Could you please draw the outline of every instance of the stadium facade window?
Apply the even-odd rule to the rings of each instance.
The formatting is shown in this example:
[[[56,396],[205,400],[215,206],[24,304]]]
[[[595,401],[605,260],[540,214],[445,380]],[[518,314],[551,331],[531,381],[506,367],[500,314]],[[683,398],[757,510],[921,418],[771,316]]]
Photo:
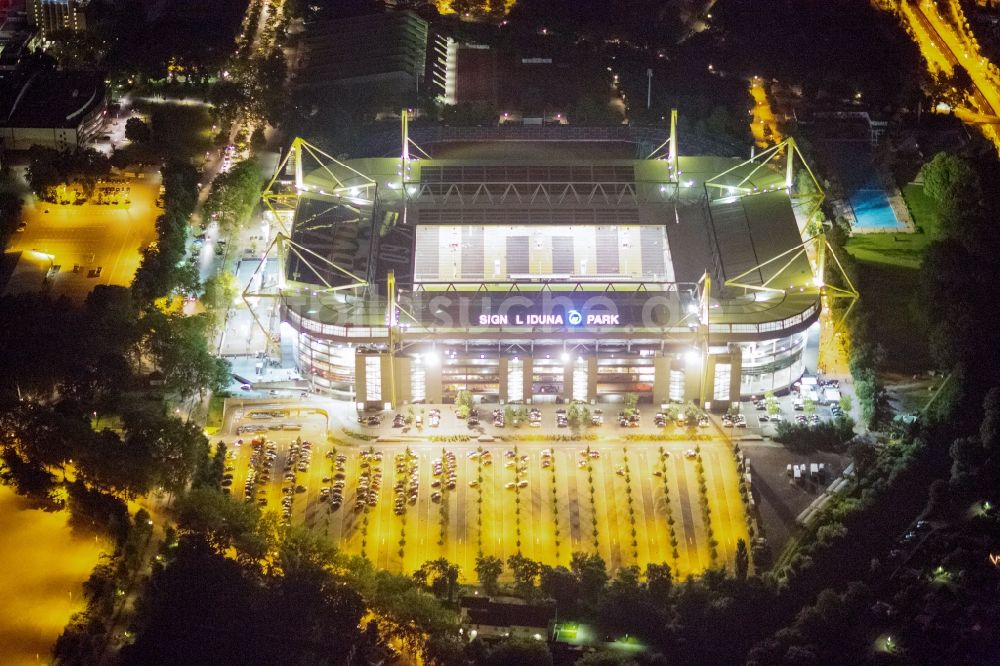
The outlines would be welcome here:
[[[573,370],[572,383],[572,400],[586,401],[588,397],[588,373],[585,359],[580,359],[577,363]]]
[[[520,401],[524,399],[523,389],[524,383],[524,371],[523,362],[517,359],[510,361],[508,368],[507,387],[508,401]]]
[[[730,392],[731,364],[727,363],[718,363],[715,367],[713,397],[713,401],[721,401],[726,402],[730,401]]]
[[[668,393],[668,397],[670,401],[679,403],[684,401],[685,381],[685,374],[683,370],[670,370]]]
[[[382,398],[381,383],[381,358],[377,355],[370,355],[365,357],[366,401],[380,401]]]
[[[411,402],[422,402],[426,400],[426,369],[420,359],[416,359],[412,365],[411,378]]]

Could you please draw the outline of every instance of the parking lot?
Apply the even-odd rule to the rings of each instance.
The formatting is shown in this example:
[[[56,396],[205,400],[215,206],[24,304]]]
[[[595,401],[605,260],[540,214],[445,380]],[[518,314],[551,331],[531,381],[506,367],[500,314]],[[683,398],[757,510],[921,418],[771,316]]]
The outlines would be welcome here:
[[[91,199],[78,205],[31,200],[24,206],[24,229],[12,236],[9,250],[24,252],[35,259],[42,259],[51,273],[51,294],[82,301],[97,284],[126,286],[130,284],[141,259],[140,249],[156,239],[155,221],[160,212],[156,205],[159,189],[159,175],[144,173],[144,178],[102,183]],[[128,190],[128,205],[123,197]]]
[[[713,537],[717,542],[718,564],[731,567],[737,538],[748,538],[744,508],[739,494],[737,470],[727,443],[720,438],[666,442],[623,442],[617,426],[601,426],[599,439],[587,442],[430,442],[430,432],[392,442],[365,442],[356,435],[327,441],[325,415],[259,417],[266,408],[248,408],[230,424],[225,441],[244,440],[229,463],[234,497],[242,498],[251,463],[253,436],[263,438],[259,459],[272,458],[266,478],[259,463],[249,501],[266,501],[265,510],[287,511],[289,521],[322,531],[347,553],[367,555],[379,568],[410,573],[426,560],[443,556],[461,566],[463,580],[472,580],[477,552],[505,558],[518,552],[547,564],[568,564],[573,551],[598,552],[613,571],[622,566],[667,561],[680,576],[699,572],[712,565],[707,526],[699,501],[697,462],[688,452],[700,446]],[[454,415],[445,411],[437,436],[455,432]],[[235,434],[234,426],[254,424],[264,432]],[[301,430],[276,430],[274,420],[293,421]],[[330,501],[339,480],[343,486],[339,507]],[[401,487],[402,506],[397,502],[396,483]],[[671,544],[671,517],[677,554]],[[376,429],[394,432],[388,424]],[[296,447],[299,438],[311,444]]]

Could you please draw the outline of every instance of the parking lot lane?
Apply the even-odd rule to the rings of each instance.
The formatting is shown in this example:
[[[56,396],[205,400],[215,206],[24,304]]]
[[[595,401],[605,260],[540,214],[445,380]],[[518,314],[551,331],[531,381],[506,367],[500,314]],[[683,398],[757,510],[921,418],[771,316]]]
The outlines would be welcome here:
[[[540,559],[549,563],[555,562],[555,540],[551,498],[551,485],[549,468],[542,468],[541,448],[533,456],[532,474],[529,478],[529,486],[532,496],[534,524],[533,530]]]
[[[519,479],[528,481],[528,485],[519,491],[522,513],[522,545],[528,557],[541,562],[544,558],[544,552],[540,545],[540,538],[538,521],[539,513],[535,485],[538,479],[540,467],[540,459],[533,447],[522,451],[521,455],[528,455],[527,470],[519,475]]]
[[[636,492],[638,521],[640,526],[638,538],[640,558],[641,562],[664,562],[661,546],[663,538],[662,528],[665,527],[665,518],[661,512],[657,510],[656,494],[653,484],[652,467],[649,463],[650,457],[645,449],[637,452],[631,470],[634,488]]]
[[[501,476],[502,464],[504,459],[502,449],[496,448],[491,448],[493,464],[489,466],[484,466],[484,501],[483,505],[484,519],[484,525],[488,526],[484,535],[484,552],[491,552],[506,563],[507,554],[503,547],[503,523],[505,519],[503,508],[503,493]]]
[[[601,451],[601,458],[595,462],[595,471],[599,466],[604,483],[598,487],[598,493],[604,492],[604,503],[601,512],[605,514],[607,528],[602,530],[602,540],[608,543],[606,561],[612,574],[630,562],[630,541],[623,541],[626,531],[620,523],[622,519],[627,523],[627,510],[623,515],[626,493],[624,479],[614,471],[623,464],[623,454],[620,448]]]
[[[567,488],[567,502],[569,506],[572,538],[572,551],[578,551],[583,548],[585,520],[586,526],[590,527],[590,519],[589,500],[584,497],[586,482],[585,474],[577,465],[579,458],[575,455],[568,454],[565,469]]]
[[[401,570],[401,566],[397,551],[399,536],[400,522],[393,512],[393,502],[394,466],[392,462],[393,453],[389,450],[383,450],[383,461],[379,462],[373,461],[373,471],[380,468],[382,475],[382,480],[376,508],[377,525],[375,535],[378,558],[375,560],[381,568],[397,572]]]
[[[358,496],[358,484],[360,477],[360,456],[358,451],[352,451],[346,462],[345,469],[346,480],[343,505],[340,510],[343,514],[344,526],[343,530],[344,536],[341,542],[343,549],[351,555],[359,555],[361,551],[361,525],[363,521],[363,511],[356,511],[354,507]]]
[[[560,563],[568,561],[568,556],[576,547],[578,530],[574,525],[574,520],[578,520],[575,509],[571,504],[569,478],[572,471],[572,459],[560,450],[554,450],[553,455],[555,472],[554,477],[550,473],[550,484],[554,484],[557,491],[556,499],[557,503],[560,535]],[[551,485],[548,493],[551,493]]]
[[[502,491],[503,500],[502,505],[502,512],[507,518],[503,523],[503,534],[506,557],[517,553],[520,549],[516,542],[524,537],[524,514],[517,513],[516,493],[506,488],[506,484],[513,481],[514,475],[512,468],[507,468],[505,464],[506,458],[502,456],[493,464],[499,464],[504,472],[500,476],[501,484],[498,491]],[[517,532],[519,524],[521,528],[521,537],[518,536]]]
[[[712,446],[702,448],[708,494],[709,506],[711,510],[711,520],[714,538],[718,542],[717,551],[717,565],[731,567],[731,556],[735,549],[736,529],[736,524],[727,500],[723,474],[720,465],[720,454],[725,455],[724,444],[712,442]]]
[[[434,558],[437,551],[436,543],[438,539],[438,527],[435,513],[437,505],[431,502],[430,497],[432,490],[430,485],[433,478],[431,471],[431,452],[426,448],[420,448],[417,453],[418,459],[418,473],[419,477],[418,500],[416,507],[416,522],[413,534],[417,537],[411,546],[409,536],[407,548],[415,556],[410,560],[411,566],[415,569],[424,561]]]
[[[601,459],[595,460],[593,466],[593,480],[595,492],[593,507],[598,523],[596,528],[598,532],[597,540],[598,544],[597,552],[602,558],[610,569],[614,572],[620,565],[620,559],[617,555],[618,543],[617,532],[610,520],[611,508],[615,500],[613,482],[606,473],[606,464],[601,462],[609,457],[608,452],[604,452]],[[591,520],[591,528],[590,532],[591,542],[583,551],[587,552],[595,552],[593,545],[593,523]],[[588,483],[585,477],[583,483]]]
[[[456,458],[456,485],[454,490],[448,493],[452,502],[450,507],[454,515],[453,522],[454,528],[451,551],[453,555],[450,559],[460,567],[460,574],[465,577],[472,571],[467,558],[467,554],[474,549],[474,537],[471,533],[468,517],[470,495],[468,481],[474,477],[474,472],[470,475],[469,462],[465,451],[455,452]]]
[[[686,471],[686,462],[681,455],[672,455],[668,467],[672,468],[673,476],[670,480],[671,487],[676,489],[678,502],[676,506],[679,511],[679,516],[682,529],[678,535],[680,557],[680,563],[684,575],[700,570],[700,560],[697,550],[695,513],[699,508],[697,504],[696,487],[694,488],[695,496],[690,496]]]
[[[728,507],[731,523],[729,538],[730,545],[727,545],[726,556],[730,566],[734,566],[735,558],[736,540],[740,538],[744,539],[749,547],[750,541],[746,523],[746,512],[739,491],[739,473],[735,462],[730,455],[728,449],[722,449],[714,467],[718,474],[720,491],[724,504]]]

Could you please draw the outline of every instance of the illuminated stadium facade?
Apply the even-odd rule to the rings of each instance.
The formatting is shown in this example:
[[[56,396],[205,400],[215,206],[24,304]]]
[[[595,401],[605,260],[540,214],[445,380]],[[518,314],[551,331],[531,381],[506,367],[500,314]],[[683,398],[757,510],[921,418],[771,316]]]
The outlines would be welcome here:
[[[316,391],[367,405],[450,402],[461,389],[490,402],[561,400],[614,401],[631,392],[653,404],[694,401],[719,410],[743,396],[785,389],[803,374],[807,331],[818,321],[825,289],[820,279],[826,241],[810,231],[822,194],[790,193],[796,169],[806,168],[792,142],[783,143],[751,160],[678,154],[676,131],[653,155],[639,160],[606,143],[529,141],[442,143],[420,149],[408,137],[405,117],[401,157],[336,160],[298,140],[263,198],[283,229],[273,245],[279,268],[271,279],[261,270],[243,294],[248,300],[272,296],[280,307],[281,335],[290,338],[298,366]]]

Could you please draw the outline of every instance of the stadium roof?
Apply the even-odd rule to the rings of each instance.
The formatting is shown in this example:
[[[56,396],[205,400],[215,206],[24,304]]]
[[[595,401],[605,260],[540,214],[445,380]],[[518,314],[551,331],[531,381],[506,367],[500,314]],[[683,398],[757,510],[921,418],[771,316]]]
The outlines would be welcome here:
[[[495,316],[500,306],[509,318],[530,313],[613,312],[621,328],[666,331],[686,328],[700,279],[707,273],[714,278],[712,323],[735,333],[758,334],[761,324],[780,331],[803,324],[802,312],[815,313],[818,296],[806,252],[792,252],[802,244],[800,228],[784,185],[784,173],[719,157],[680,157],[678,178],[671,180],[666,160],[589,159],[540,159],[536,148],[506,159],[413,159],[403,179],[399,158],[367,158],[323,165],[303,176],[291,240],[330,263],[314,262],[298,253],[288,256],[286,275],[302,292],[285,300],[293,310],[308,309],[310,319],[342,325],[380,327],[386,323],[385,276],[391,270],[396,275],[403,326],[431,331],[460,330],[476,336],[480,315]],[[322,286],[343,287],[366,282],[364,299],[324,296]],[[361,191],[368,177],[377,185],[378,195],[366,201]],[[753,292],[761,285],[782,290]],[[553,321],[539,321],[540,331]],[[740,288],[722,286],[729,280]]]

